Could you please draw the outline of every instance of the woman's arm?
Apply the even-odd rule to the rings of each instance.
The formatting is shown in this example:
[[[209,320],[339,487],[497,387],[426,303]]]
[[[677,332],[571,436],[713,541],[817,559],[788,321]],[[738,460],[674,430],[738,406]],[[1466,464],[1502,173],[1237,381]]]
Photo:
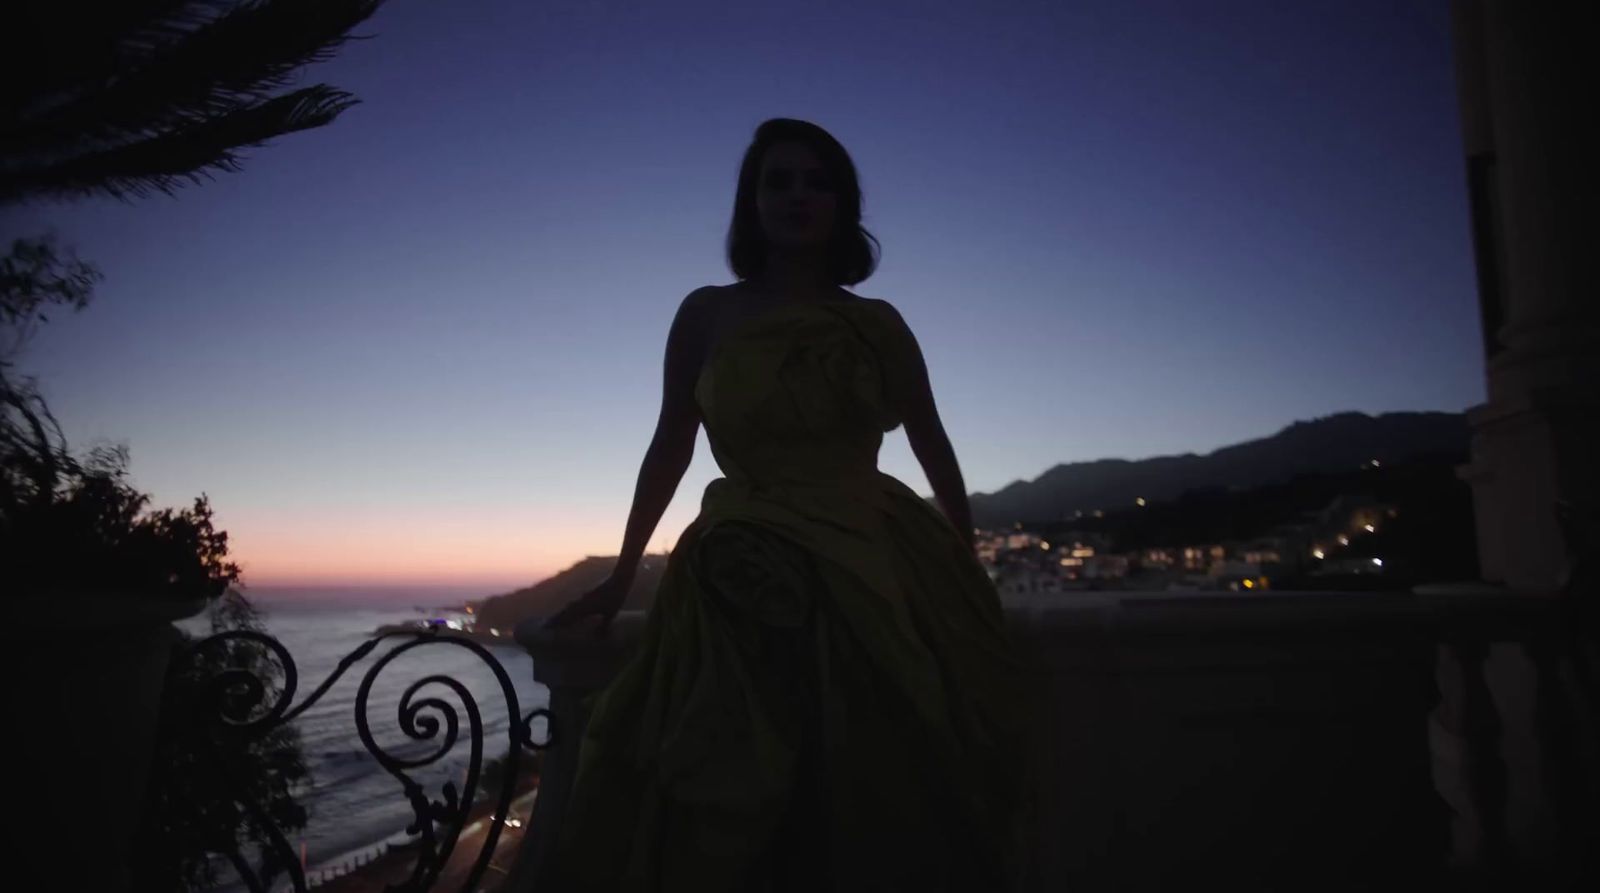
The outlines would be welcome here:
[[[642,462],[617,564],[612,574],[631,581],[647,545],[693,456],[701,419],[693,391],[705,353],[705,317],[712,287],[697,289],[682,300],[670,329],[665,350],[662,401],[656,429]]]
[[[896,309],[884,302],[904,342],[903,356],[896,359],[908,365],[900,379],[907,383],[899,397],[901,418],[908,441],[928,479],[941,510],[970,549],[976,546],[968,499],[958,462],[937,410],[924,358],[915,337]]]
[[[543,627],[551,629],[569,626],[581,618],[592,615],[601,617],[595,633],[603,636],[629,593],[648,541],[692,458],[701,417],[692,392],[705,351],[705,305],[713,290],[709,287],[691,292],[681,303],[670,328],[665,351],[662,403],[656,430],[642,462],[618,560],[606,579],[547,618]]]

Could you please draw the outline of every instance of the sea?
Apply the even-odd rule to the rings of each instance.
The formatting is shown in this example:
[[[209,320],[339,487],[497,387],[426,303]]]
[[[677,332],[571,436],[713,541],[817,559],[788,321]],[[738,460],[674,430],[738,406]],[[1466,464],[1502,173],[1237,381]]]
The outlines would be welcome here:
[[[404,637],[391,637],[352,667],[296,721],[310,778],[295,793],[310,815],[304,829],[290,834],[288,841],[312,873],[365,860],[381,852],[384,845],[404,841],[413,814],[400,782],[380,765],[361,743],[355,717],[357,692],[365,674]],[[508,707],[492,669],[471,651],[445,640],[410,649],[387,663],[373,682],[366,709],[374,741],[401,758],[419,758],[437,749],[440,738],[420,741],[407,737],[400,724],[399,707],[405,688],[426,677],[440,675],[455,679],[473,695],[482,717],[485,760],[505,754],[509,742]],[[265,631],[282,643],[293,657],[299,677],[294,703],[299,704],[336,669],[339,660],[368,640],[381,625],[422,620],[421,601],[389,604],[341,599],[338,592],[325,599],[299,597],[291,601],[252,599]],[[453,777],[459,793],[468,759],[467,712],[449,687],[435,683],[422,688],[413,699],[436,697],[456,706],[462,738],[440,762],[412,774],[433,799],[443,800],[442,784]],[[485,646],[509,675],[521,716],[548,704],[549,690],[533,680],[531,656],[513,644]],[[201,615],[178,624],[193,635],[204,636],[211,630],[208,616]],[[546,729],[542,717],[531,725],[535,740],[543,740]],[[222,872],[222,890],[242,889]],[[432,605],[448,604],[448,596],[440,596]],[[442,737],[444,716],[437,713]]]

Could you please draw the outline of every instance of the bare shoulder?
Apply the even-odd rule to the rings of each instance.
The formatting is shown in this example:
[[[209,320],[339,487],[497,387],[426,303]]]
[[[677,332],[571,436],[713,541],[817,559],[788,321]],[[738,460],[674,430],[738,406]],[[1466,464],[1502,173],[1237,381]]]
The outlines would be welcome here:
[[[909,327],[904,318],[895,306],[889,300],[858,295],[857,297],[878,311],[896,328],[909,332]]]
[[[709,341],[714,342],[744,319],[759,314],[768,304],[744,282],[736,282],[731,284],[703,286],[694,293],[699,309],[697,316]]]
[[[711,309],[718,300],[722,292],[722,286],[704,285],[691,290],[684,298],[681,305],[683,309],[697,313],[702,314]]]
[[[838,291],[842,299],[883,311],[893,311],[892,306],[888,301],[854,292],[841,287]]]
[[[683,297],[676,312],[673,329],[682,336],[691,336],[697,339],[702,338],[712,324],[717,313],[720,295],[718,286],[702,286],[692,290]]]
[[[898,310],[891,302],[885,299],[862,296],[862,299],[886,314],[897,319],[901,318]]]
[[[709,356],[713,346],[743,318],[754,312],[754,307],[745,290],[738,283],[731,285],[705,285],[695,289],[686,296],[680,313],[686,332],[695,339],[703,356]]]
[[[700,336],[708,338],[713,337],[723,326],[731,305],[735,302],[736,297],[731,291],[729,286],[719,285],[703,285],[690,292],[684,299],[684,307]]]
[[[704,285],[692,291],[686,299],[695,303],[698,308],[710,314],[726,313],[730,307],[742,303],[744,292],[737,283],[730,285]]]

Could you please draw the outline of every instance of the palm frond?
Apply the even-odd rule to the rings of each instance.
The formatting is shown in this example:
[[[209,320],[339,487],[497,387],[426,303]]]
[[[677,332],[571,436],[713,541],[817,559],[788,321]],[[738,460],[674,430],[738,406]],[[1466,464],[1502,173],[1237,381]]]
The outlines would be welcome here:
[[[324,85],[316,85],[140,141],[30,169],[0,172],[0,203],[47,197],[72,197],[102,194],[124,199],[160,192],[170,194],[181,185],[208,179],[218,172],[239,170],[238,148],[260,145],[274,136],[324,126],[358,101],[352,94]]]
[[[110,4],[89,0],[57,0],[53,2],[23,2],[11,4],[0,20],[0,119],[11,121],[46,106],[110,83],[116,75],[146,62],[151,35],[146,34],[152,23],[166,21],[186,7],[195,6],[195,0],[126,0]]]
[[[35,197],[107,194],[125,198],[159,192],[238,168],[237,148],[259,144],[274,135],[325,125],[356,100],[324,84],[279,96],[294,87],[303,66],[328,59],[352,37],[348,31],[371,16],[384,0],[126,0],[108,5],[86,0],[23,1],[0,19],[0,204]]]
[[[375,13],[382,0],[249,0],[221,10],[216,3],[187,3],[124,35],[119,45],[128,68],[112,77],[41,96],[0,125],[0,156],[24,167],[46,158],[114,150],[119,144],[152,137],[169,128],[181,128],[255,104],[289,85],[297,68],[327,59],[350,38],[347,31]]]

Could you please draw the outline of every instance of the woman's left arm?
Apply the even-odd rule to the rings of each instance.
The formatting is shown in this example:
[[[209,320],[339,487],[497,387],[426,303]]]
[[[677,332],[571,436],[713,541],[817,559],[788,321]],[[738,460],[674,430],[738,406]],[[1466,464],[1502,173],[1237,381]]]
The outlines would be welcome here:
[[[925,361],[915,337],[896,309],[883,301],[905,347],[894,360],[906,365],[897,377],[903,384],[897,397],[898,408],[908,441],[928,479],[940,508],[970,550],[975,549],[975,537],[969,503],[960,469],[952,446],[942,424],[933,395]]]

